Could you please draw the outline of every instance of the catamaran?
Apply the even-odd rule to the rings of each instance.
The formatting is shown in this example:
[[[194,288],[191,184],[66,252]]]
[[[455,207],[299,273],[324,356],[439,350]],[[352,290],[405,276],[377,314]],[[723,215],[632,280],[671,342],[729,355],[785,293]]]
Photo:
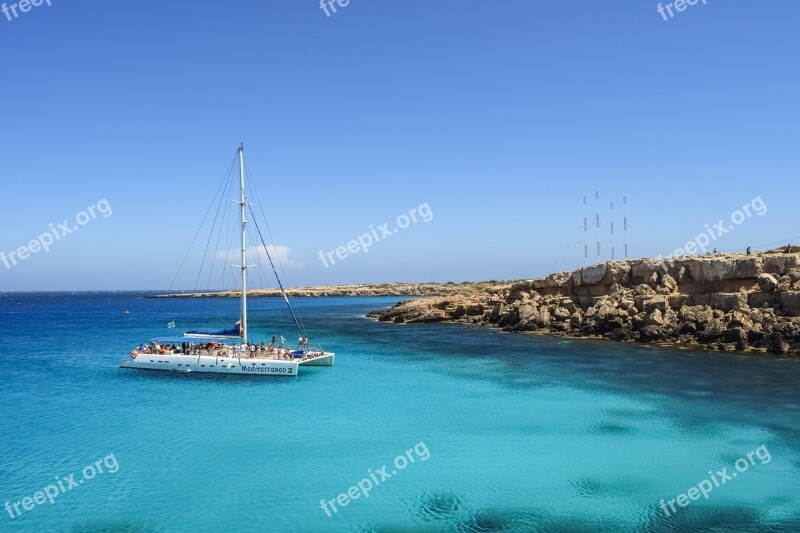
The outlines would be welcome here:
[[[240,145],[237,155],[239,170],[240,199],[233,201],[240,206],[241,252],[241,265],[232,265],[241,271],[240,317],[233,327],[210,332],[197,330],[187,331],[179,336],[167,336],[157,337],[133,350],[119,365],[123,368],[156,370],[189,373],[245,374],[267,376],[297,376],[302,366],[333,366],[335,353],[325,351],[319,346],[311,346],[307,335],[290,302],[259,228],[245,189],[244,148]],[[256,231],[277,280],[281,293],[299,333],[297,348],[290,348],[281,335],[279,343],[275,335],[268,344],[256,342],[248,336],[248,269],[255,265],[248,265],[247,235],[248,231],[248,209],[255,226]],[[174,328],[174,321],[168,323],[168,327]]]

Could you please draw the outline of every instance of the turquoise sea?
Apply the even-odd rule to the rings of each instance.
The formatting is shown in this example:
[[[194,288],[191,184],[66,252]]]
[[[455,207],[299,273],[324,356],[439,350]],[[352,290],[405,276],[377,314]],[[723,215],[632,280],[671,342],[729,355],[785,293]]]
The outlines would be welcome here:
[[[167,321],[189,329],[195,316],[219,317],[213,324],[226,327],[239,308],[237,300],[152,300],[133,293],[0,294],[0,506],[0,531],[156,532],[161,531],[406,531],[679,532],[800,532],[800,361],[721,353],[705,354],[608,343],[519,335],[457,325],[392,325],[364,319],[364,314],[398,299],[302,299],[295,301],[312,339],[338,354],[334,368],[304,368],[299,378],[217,377],[123,370],[116,367],[133,346],[153,336],[168,334]],[[282,302],[274,299],[252,299],[251,327],[254,335],[296,337]],[[319,502],[333,500],[366,479],[381,480],[381,467],[394,473],[370,489],[328,515]],[[659,505],[705,482],[713,489],[667,516]],[[48,501],[36,492],[75,483]],[[711,476],[724,469],[731,478],[716,487]]]

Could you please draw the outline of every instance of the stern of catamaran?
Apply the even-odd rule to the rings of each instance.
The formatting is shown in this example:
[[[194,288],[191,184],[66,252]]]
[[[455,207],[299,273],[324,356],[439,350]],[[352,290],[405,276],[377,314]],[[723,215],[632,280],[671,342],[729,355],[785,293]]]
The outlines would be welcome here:
[[[332,352],[307,352],[307,358],[298,361],[301,366],[327,366],[332,367],[334,364],[335,354]]]

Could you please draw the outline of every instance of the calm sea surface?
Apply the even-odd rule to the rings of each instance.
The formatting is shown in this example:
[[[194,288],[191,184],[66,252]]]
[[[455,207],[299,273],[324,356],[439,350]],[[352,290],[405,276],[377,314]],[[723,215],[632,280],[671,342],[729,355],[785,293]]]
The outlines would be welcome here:
[[[300,377],[213,377],[118,369],[118,363],[139,342],[176,331],[165,329],[170,320],[185,328],[204,325],[191,319],[204,316],[211,327],[229,326],[238,309],[237,300],[152,300],[133,293],[63,294],[0,294],[0,506],[0,531],[154,532],[159,531],[653,531],[800,531],[800,362],[726,354],[702,354],[510,334],[458,325],[409,326],[378,323],[362,318],[367,311],[392,304],[396,299],[306,299],[295,302],[313,341],[338,354],[334,368],[303,368]],[[252,300],[252,336],[297,338],[281,302],[274,299]],[[659,506],[705,482],[712,490],[667,515]],[[365,480],[374,480],[368,498],[356,490],[345,507],[334,500]],[[54,503],[34,497],[50,485]],[[334,501],[336,512],[322,510],[320,500]]]

